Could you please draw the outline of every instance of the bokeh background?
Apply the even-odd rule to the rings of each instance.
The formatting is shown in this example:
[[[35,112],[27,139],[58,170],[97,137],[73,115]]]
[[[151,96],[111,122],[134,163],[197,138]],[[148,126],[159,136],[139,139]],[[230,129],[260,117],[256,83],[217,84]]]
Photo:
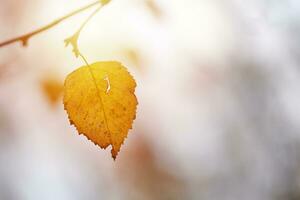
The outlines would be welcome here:
[[[110,149],[102,150],[77,133],[74,127],[70,125],[62,104],[61,87],[66,75],[83,64],[82,60],[75,58],[70,48],[65,48],[63,40],[73,34],[93,9],[78,15],[50,30],[31,39],[27,48],[14,44],[0,49],[0,200],[66,199],[79,200],[83,199],[168,200],[178,199],[205,200],[300,200],[300,13],[300,0],[294,0],[142,0],[114,0],[99,12],[82,32],[79,43],[82,52],[90,62],[105,60],[117,60],[126,65],[137,81],[136,95],[139,101],[137,117],[116,161],[111,158]],[[0,0],[0,41],[4,40],[33,30],[90,2],[85,0]]]

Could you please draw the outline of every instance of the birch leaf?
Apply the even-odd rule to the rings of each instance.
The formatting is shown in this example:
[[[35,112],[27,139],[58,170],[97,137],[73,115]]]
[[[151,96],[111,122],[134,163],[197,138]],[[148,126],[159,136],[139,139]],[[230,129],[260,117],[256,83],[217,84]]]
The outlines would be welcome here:
[[[86,137],[97,145],[104,149],[111,145],[112,147],[111,153],[113,158],[115,159],[131,127],[136,115],[137,100],[134,93],[136,85],[135,81],[124,66],[117,62],[111,61],[109,62],[99,62],[86,66],[81,67],[76,70],[67,76],[64,85],[64,98],[63,96],[64,107],[67,112],[70,121],[76,128],[79,134],[84,134]]]

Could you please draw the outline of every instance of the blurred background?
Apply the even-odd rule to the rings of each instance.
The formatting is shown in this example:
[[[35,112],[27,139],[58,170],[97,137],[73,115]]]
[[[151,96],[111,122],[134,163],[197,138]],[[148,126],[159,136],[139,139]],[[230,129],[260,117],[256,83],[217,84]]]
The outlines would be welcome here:
[[[80,49],[90,62],[109,60],[117,60],[123,63],[134,76],[137,82],[136,94],[139,101],[136,120],[115,162],[111,158],[110,149],[102,150],[77,132],[69,123],[62,104],[62,85],[66,75],[82,65],[82,60],[75,58],[70,47],[65,48],[63,41],[74,33],[93,9],[86,11],[31,39],[27,49],[16,43],[0,49],[0,200],[66,199],[79,200],[83,199],[168,200],[178,199],[205,200],[300,200],[300,5],[300,0],[171,0],[113,0],[109,5],[101,10],[84,29],[79,40]],[[0,0],[0,41],[31,31],[65,14],[91,2],[87,0]]]

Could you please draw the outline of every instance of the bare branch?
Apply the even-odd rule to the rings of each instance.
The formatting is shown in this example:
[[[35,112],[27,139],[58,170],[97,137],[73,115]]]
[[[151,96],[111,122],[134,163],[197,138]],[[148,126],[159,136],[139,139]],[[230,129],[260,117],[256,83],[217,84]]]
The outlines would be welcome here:
[[[51,28],[57,25],[63,21],[71,17],[88,9],[92,7],[101,3],[102,2],[98,0],[74,11],[60,18],[55,20],[47,25],[44,26],[36,30],[26,34],[10,39],[0,43],[0,47],[1,47],[17,42],[21,42],[23,46],[27,46],[28,42],[29,39],[34,36]]]

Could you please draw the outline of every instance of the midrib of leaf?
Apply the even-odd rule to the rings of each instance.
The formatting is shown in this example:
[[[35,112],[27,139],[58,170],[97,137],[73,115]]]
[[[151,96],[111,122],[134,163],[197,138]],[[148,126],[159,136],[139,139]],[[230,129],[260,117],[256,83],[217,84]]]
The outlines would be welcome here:
[[[105,124],[108,131],[111,145],[113,145],[112,142],[111,136],[111,132],[108,125],[108,122],[105,110],[104,104],[101,96],[101,92],[100,89],[97,84],[96,79],[93,72],[91,67],[85,58],[82,54],[79,54],[82,59],[83,59],[87,66],[89,72],[92,78],[92,80],[96,88],[98,99],[99,97],[100,102],[103,112]]]

